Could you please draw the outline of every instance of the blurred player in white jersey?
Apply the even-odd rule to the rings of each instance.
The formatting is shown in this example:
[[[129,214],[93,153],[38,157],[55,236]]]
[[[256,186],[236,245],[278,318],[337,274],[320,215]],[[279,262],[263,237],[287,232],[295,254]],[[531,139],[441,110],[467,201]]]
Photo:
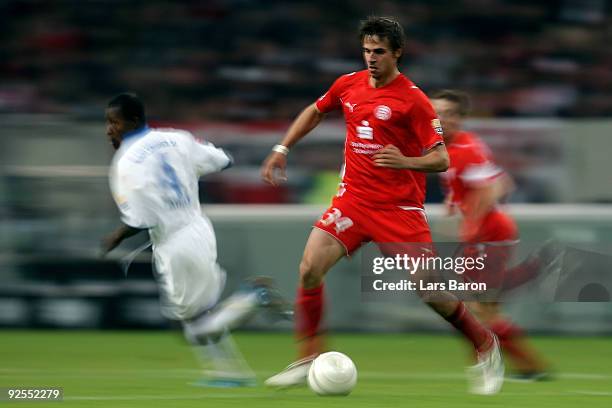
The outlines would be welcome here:
[[[167,318],[181,321],[186,338],[198,351],[205,363],[212,365],[208,385],[237,386],[253,384],[254,376],[231,339],[229,331],[253,315],[259,307],[268,307],[281,314],[285,303],[264,279],[255,279],[246,290],[237,292],[219,304],[225,281],[225,271],[218,265],[215,233],[209,219],[201,213],[198,191],[198,180],[200,176],[220,171],[233,165],[231,155],[209,143],[198,142],[189,132],[173,129],[156,129],[147,127],[143,103],[136,95],[124,93],[117,96],[110,101],[106,110],[106,131],[116,152],[110,171],[110,182],[112,194],[120,211],[123,224],[103,241],[103,252],[108,253],[126,238],[148,229],[153,248],[155,276],[159,286],[163,313]]]

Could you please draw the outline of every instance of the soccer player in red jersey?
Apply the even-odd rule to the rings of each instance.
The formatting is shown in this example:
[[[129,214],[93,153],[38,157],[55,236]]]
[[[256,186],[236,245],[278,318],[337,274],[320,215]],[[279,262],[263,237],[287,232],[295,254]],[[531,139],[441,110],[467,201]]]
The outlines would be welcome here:
[[[262,166],[262,178],[273,186],[285,178],[286,159],[290,148],[319,124],[327,112],[342,109],[346,123],[345,164],[340,187],[329,208],[314,226],[306,245],[299,269],[299,285],[296,303],[296,333],[300,343],[299,360],[265,382],[270,386],[283,387],[305,383],[308,370],[314,357],[323,351],[320,328],[323,311],[323,278],[330,268],[343,257],[355,251],[364,243],[373,241],[379,244],[390,243],[422,243],[425,248],[432,242],[423,207],[425,192],[425,172],[444,172],[449,164],[440,123],[428,99],[418,87],[398,70],[398,64],[403,52],[404,34],[399,23],[389,18],[371,17],[361,23],[360,34],[363,56],[367,69],[340,76],[325,94],[299,114],[280,143],[274,147]],[[496,337],[475,319],[463,303],[447,292],[433,294],[418,293],[430,307],[467,337],[479,356],[479,362],[472,371],[475,375],[472,392],[487,394],[498,392],[503,381],[503,365]]]
[[[466,251],[474,251],[487,253],[487,268],[477,276],[468,276],[468,279],[487,282],[502,293],[532,279],[539,270],[543,261],[541,251],[515,267],[508,270],[507,265],[518,242],[519,237],[517,227],[513,219],[499,207],[498,203],[511,191],[512,182],[507,174],[495,164],[488,148],[475,134],[462,130],[462,122],[468,113],[470,105],[469,97],[465,93],[454,90],[443,90],[433,94],[431,100],[444,130],[444,139],[450,159],[450,165],[447,171],[441,174],[446,193],[445,203],[451,216],[458,208],[463,217],[460,235]],[[531,380],[543,379],[546,375],[544,363],[526,343],[521,329],[507,319],[501,314],[500,305],[495,299],[489,299],[485,302],[472,302],[468,305],[478,316],[497,336],[504,351],[511,359],[517,371],[518,377]]]

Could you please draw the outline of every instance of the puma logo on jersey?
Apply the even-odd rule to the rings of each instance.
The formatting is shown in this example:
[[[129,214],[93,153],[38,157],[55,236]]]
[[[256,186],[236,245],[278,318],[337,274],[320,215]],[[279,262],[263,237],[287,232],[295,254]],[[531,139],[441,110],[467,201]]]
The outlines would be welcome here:
[[[348,108],[351,113],[353,113],[354,109],[355,108],[357,104],[352,104],[349,102],[345,102],[344,105]]]

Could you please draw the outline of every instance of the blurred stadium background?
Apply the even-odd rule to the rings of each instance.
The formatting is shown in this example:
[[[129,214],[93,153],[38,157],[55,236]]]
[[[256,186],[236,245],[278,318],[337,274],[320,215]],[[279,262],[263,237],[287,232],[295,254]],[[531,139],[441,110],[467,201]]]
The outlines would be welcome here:
[[[151,125],[184,128],[232,151],[237,165],[228,171],[201,181],[201,199],[217,230],[220,262],[228,270],[230,291],[245,277],[257,274],[273,275],[286,295],[294,293],[298,263],[309,228],[333,195],[342,158],[343,128],[341,117],[331,117],[290,153],[289,183],[275,190],[259,180],[259,164],[301,108],[322,94],[338,75],[362,68],[356,31],[359,20],[372,13],[396,16],[404,25],[408,39],[402,70],[426,91],[449,87],[461,89],[473,95],[473,118],[468,124],[490,144],[499,163],[515,178],[518,186],[509,206],[520,222],[523,241],[535,245],[553,237],[569,243],[604,244],[612,242],[612,174],[609,170],[612,135],[612,12],[609,0],[510,1],[504,0],[413,1],[256,1],[252,0],[184,1],[28,1],[6,0],[0,2],[0,118],[2,137],[0,176],[0,328],[168,328],[160,315],[148,254],[141,254],[125,279],[117,261],[140,243],[136,238],[106,261],[98,258],[99,239],[117,225],[117,215],[108,190],[107,167],[113,154],[105,136],[103,112],[108,98],[127,89],[138,93],[146,102]],[[329,277],[330,325],[332,329],[386,331],[445,330],[444,326],[410,295],[398,304],[360,302],[359,257],[342,262]],[[609,303],[550,303],[526,294],[508,307],[513,317],[533,331],[561,334],[612,334],[612,309]],[[436,239],[449,240],[454,220],[444,219],[437,179],[431,176],[427,205]],[[255,320],[250,328],[269,329],[267,323]]]

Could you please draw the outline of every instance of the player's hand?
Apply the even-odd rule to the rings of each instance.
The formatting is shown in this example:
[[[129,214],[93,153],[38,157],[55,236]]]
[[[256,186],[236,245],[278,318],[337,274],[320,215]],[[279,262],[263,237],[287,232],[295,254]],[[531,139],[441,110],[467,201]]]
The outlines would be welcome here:
[[[477,220],[468,219],[464,219],[460,233],[460,239],[464,242],[472,242],[476,241],[479,235],[480,229],[480,222]]]
[[[264,162],[261,168],[261,177],[265,182],[274,186],[278,186],[282,182],[287,181],[286,170],[286,157],[284,154],[272,151],[268,156]]]
[[[403,169],[407,168],[406,163],[407,157],[402,154],[400,150],[396,146],[392,145],[387,145],[376,153],[372,157],[376,166],[397,169]]]
[[[121,243],[122,239],[114,232],[102,238],[101,245],[100,251],[101,251],[100,257],[104,257]]]
[[[457,212],[457,207],[455,203],[453,203],[452,199],[448,198],[447,197],[444,201],[444,207],[446,211],[446,215],[449,216],[454,216]]]

